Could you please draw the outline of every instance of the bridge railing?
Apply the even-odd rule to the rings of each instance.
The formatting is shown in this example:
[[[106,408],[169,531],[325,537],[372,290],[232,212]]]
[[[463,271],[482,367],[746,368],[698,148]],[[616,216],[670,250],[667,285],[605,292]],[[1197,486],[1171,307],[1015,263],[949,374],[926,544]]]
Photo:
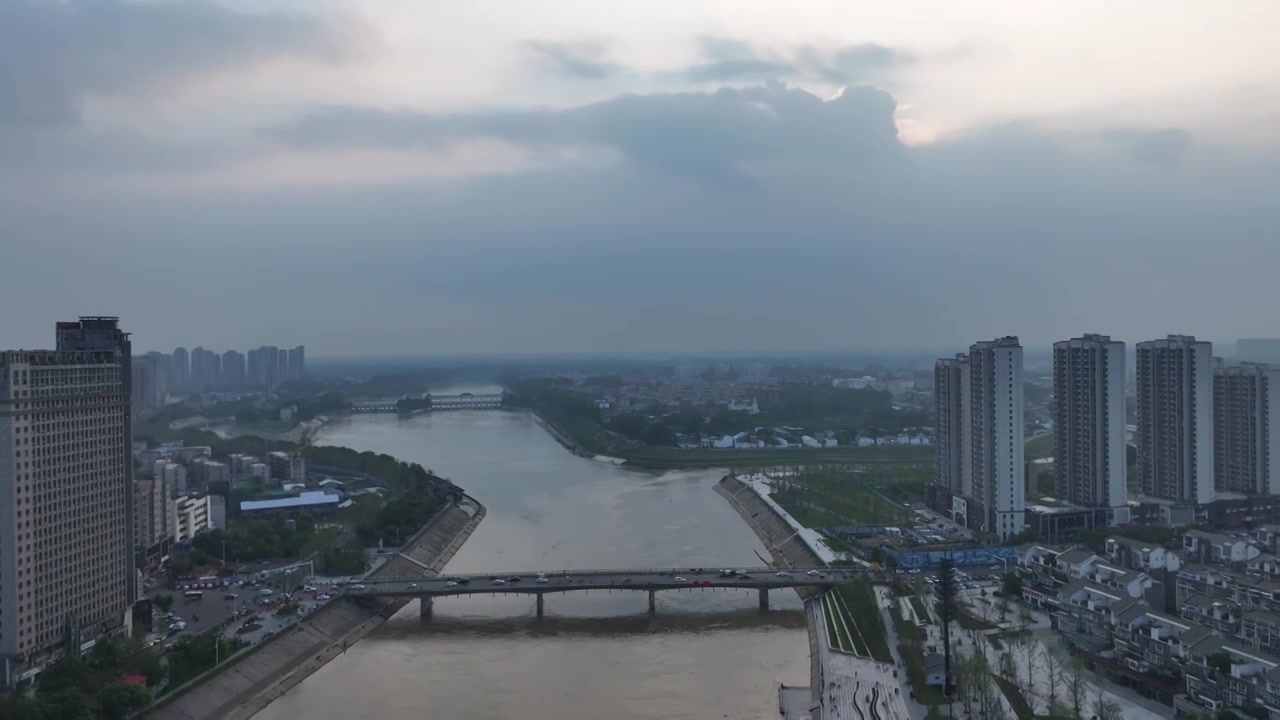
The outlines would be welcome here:
[[[517,577],[533,578],[541,574],[551,577],[568,576],[579,577],[633,575],[681,575],[695,572],[693,568],[687,566],[678,568],[575,569],[525,571],[493,571],[481,573],[442,573],[433,577],[479,579]],[[775,574],[783,570],[792,575],[805,574],[810,570],[816,570],[825,574],[838,574],[862,571],[856,568],[806,567],[800,568],[748,567],[727,567],[714,566],[702,568],[700,572],[714,572],[718,573],[722,570],[742,571],[747,574],[764,573]],[[401,578],[381,577],[361,582],[366,585],[422,580],[420,575]]]

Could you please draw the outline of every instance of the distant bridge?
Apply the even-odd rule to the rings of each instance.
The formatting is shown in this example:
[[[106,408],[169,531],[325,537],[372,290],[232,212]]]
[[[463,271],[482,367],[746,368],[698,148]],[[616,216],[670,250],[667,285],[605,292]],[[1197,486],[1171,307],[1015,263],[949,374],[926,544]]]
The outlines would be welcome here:
[[[424,620],[431,617],[431,599],[438,597],[490,594],[520,594],[536,596],[537,614],[542,617],[545,594],[596,590],[619,591],[648,591],[650,611],[655,610],[655,592],[660,591],[714,588],[758,590],[761,609],[768,609],[768,591],[774,589],[815,586],[829,588],[865,575],[861,569],[822,567],[780,570],[773,568],[726,570],[714,568],[594,570],[492,573],[477,575],[444,575],[425,578],[368,580],[345,587],[340,594],[349,597],[416,597],[421,599],[421,615]]]
[[[427,394],[417,398],[383,399],[356,401],[352,403],[351,413],[397,413],[402,411],[401,400],[407,400],[403,411],[416,413],[434,411],[490,409],[500,409],[503,404],[504,395],[500,393],[484,394],[463,393],[455,395],[435,395]]]

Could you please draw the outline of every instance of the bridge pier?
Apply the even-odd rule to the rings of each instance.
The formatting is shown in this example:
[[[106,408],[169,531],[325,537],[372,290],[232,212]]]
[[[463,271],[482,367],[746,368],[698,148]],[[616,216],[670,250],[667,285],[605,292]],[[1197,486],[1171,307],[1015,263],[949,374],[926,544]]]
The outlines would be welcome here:
[[[432,618],[433,606],[432,598],[428,597],[422,597],[420,600],[420,621],[424,623],[430,622]]]
[[[768,588],[759,588],[759,609],[766,612],[769,608],[769,592]]]
[[[656,592],[651,589],[648,593],[648,609],[650,613],[656,612]]]
[[[544,594],[540,593],[536,595],[536,614],[537,618],[542,618],[544,615]]]

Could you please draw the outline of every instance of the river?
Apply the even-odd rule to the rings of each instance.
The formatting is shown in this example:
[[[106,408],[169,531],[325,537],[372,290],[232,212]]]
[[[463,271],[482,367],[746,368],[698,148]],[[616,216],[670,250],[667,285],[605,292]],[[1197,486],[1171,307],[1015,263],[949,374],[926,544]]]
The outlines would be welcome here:
[[[548,594],[543,620],[536,619],[533,597],[478,597],[437,599],[431,624],[419,623],[416,603],[257,715],[260,720],[311,718],[458,718],[468,720],[650,719],[777,718],[777,683],[808,684],[808,647],[801,603],[792,591],[772,592],[772,611],[760,613],[755,591],[691,590],[657,594],[657,613],[649,616],[645,592]],[[336,419],[321,430],[315,442],[388,453],[450,478],[487,506],[488,515],[447,568],[454,572],[474,572],[633,567],[759,566],[756,552],[764,550],[744,522],[712,488],[721,473],[712,471],[645,473],[574,456],[558,445],[529,415],[513,412],[473,411],[400,418],[390,415],[362,415]]]

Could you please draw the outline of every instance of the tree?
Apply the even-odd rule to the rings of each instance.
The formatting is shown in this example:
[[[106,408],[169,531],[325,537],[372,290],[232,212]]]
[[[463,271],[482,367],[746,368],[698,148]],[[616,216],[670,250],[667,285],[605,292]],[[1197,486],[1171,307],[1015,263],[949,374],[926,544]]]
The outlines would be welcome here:
[[[995,603],[996,609],[999,614],[1001,623],[1003,623],[1007,620],[1010,608],[1008,602],[1002,597],[996,599]]]
[[[1073,656],[1067,663],[1065,677],[1065,688],[1070,705],[1072,716],[1078,720],[1082,718],[1089,687],[1087,677],[1087,670],[1082,659]]]
[[[1003,578],[1003,586],[1002,591],[1004,595],[1015,598],[1020,598],[1022,594],[1022,578],[1015,573],[1006,573]]]
[[[110,720],[124,720],[132,712],[147,706],[151,701],[151,695],[145,687],[127,683],[117,682],[106,686],[98,696],[100,708],[104,717]]]
[[[169,612],[173,604],[174,600],[173,596],[167,593],[158,595],[153,598],[153,602],[156,608],[165,613]]]
[[[93,688],[93,676],[91,668],[77,657],[67,657],[44,669],[39,676],[37,692],[40,696],[57,694],[65,690],[73,690],[79,692],[91,692]]]
[[[1066,661],[1060,651],[1045,648],[1043,655],[1046,679],[1048,683],[1048,703],[1050,710],[1050,715],[1055,715],[1053,709],[1058,705],[1057,688],[1061,681]]]
[[[85,695],[76,690],[68,688],[54,693],[39,693],[37,709],[39,718],[51,720],[90,720],[93,716],[93,710]],[[2,712],[0,717],[6,717]]]
[[[1123,720],[1124,716],[1123,709],[1119,704],[1109,699],[1105,694],[1100,684],[1095,687],[1095,695],[1092,708],[1093,717],[1097,720]]]
[[[1233,710],[1229,708],[1224,708],[1217,713],[1217,720],[1238,720],[1239,718],[1238,714]]]

